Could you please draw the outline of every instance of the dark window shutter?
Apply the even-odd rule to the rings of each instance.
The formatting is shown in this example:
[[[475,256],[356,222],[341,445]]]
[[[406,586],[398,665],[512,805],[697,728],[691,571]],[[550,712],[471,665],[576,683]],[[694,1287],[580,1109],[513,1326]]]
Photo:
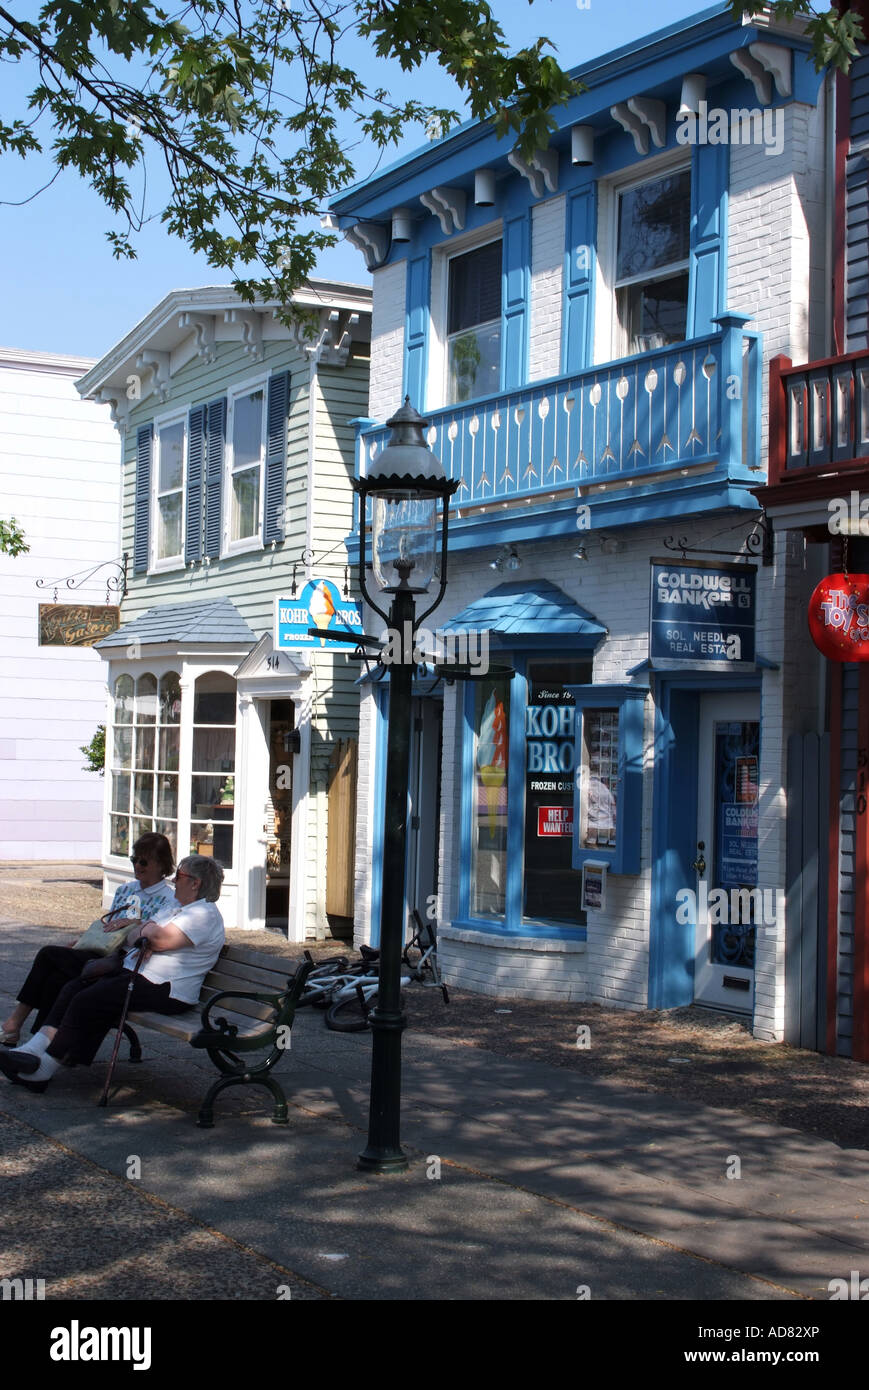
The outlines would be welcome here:
[[[210,558],[219,558],[221,546],[221,522],[224,450],[226,423],[226,398],[210,403],[205,409],[207,414],[206,429],[206,495],[205,518],[205,554]]]
[[[281,373],[271,377],[268,390],[265,501],[263,520],[263,543],[282,541],[284,537],[284,514],[286,490],[287,419],[289,400],[289,373]]]
[[[185,540],[185,563],[201,560],[202,548],[203,461],[205,450],[205,407],[198,407],[190,411],[188,425]]]
[[[147,572],[149,557],[149,533],[151,490],[151,464],[152,458],[153,424],[138,428],[137,436],[134,530],[134,572],[138,573]]]

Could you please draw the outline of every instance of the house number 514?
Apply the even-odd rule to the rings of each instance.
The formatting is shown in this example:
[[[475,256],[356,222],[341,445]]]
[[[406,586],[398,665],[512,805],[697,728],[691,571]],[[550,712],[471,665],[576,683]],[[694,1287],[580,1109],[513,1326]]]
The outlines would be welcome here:
[[[280,666],[280,657],[276,654],[268,656],[266,664],[269,670],[279,670]]]

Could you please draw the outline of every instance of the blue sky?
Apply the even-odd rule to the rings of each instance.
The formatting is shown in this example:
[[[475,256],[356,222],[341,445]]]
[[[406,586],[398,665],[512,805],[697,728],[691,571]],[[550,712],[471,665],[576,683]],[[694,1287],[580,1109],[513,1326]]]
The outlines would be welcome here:
[[[157,219],[136,236],[137,261],[115,261],[104,235],[112,219],[98,198],[73,172],[63,172],[46,191],[24,203],[53,174],[48,161],[0,158],[0,241],[4,286],[0,345],[99,358],[171,289],[225,283],[231,278],[167,234]],[[587,9],[569,0],[494,0],[493,8],[514,49],[546,34],[554,43],[563,67],[580,66],[601,54],[708,8],[701,0],[589,0]],[[432,103],[460,106],[445,91],[446,80],[434,62],[411,78],[387,68],[390,89]],[[317,273],[335,279],[369,283],[361,255],[343,242],[322,256]],[[22,66],[2,68],[1,116],[7,120],[24,113],[24,96],[30,88]],[[371,81],[384,80],[368,50],[358,41],[352,53],[360,71]],[[357,179],[367,177],[376,167],[376,151],[357,149]],[[420,131],[412,131],[397,151],[391,150],[381,160],[385,165],[424,141]]]

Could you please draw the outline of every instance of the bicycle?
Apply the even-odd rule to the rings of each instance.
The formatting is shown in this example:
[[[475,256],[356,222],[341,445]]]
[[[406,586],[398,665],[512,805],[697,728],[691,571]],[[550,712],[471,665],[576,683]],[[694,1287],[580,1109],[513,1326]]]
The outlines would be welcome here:
[[[413,908],[412,914],[417,930],[407,943],[402,954],[402,961],[411,970],[413,979],[426,987],[440,989],[445,1003],[449,1003],[449,993],[440,973],[437,956],[437,939],[435,923],[430,921],[424,923],[417,908]],[[411,953],[414,949],[420,952],[418,960],[414,963],[411,959]]]

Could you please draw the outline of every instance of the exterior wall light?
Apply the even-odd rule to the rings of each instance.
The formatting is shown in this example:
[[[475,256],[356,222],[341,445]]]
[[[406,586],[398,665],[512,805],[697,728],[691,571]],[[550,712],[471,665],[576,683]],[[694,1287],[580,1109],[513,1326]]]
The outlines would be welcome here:
[[[475,206],[492,206],[495,201],[495,174],[493,170],[487,169],[483,169],[475,171],[474,197]]]
[[[391,225],[392,240],[396,243],[406,243],[412,239],[412,221],[409,209],[404,207],[393,210]]]
[[[706,88],[706,75],[699,73],[689,73],[684,76],[682,84],[680,105],[678,109],[677,116],[681,117],[699,114],[700,103],[705,100]]]
[[[593,164],[594,160],[594,132],[593,127],[586,125],[574,125],[571,129],[571,160],[574,165],[585,166]]]

